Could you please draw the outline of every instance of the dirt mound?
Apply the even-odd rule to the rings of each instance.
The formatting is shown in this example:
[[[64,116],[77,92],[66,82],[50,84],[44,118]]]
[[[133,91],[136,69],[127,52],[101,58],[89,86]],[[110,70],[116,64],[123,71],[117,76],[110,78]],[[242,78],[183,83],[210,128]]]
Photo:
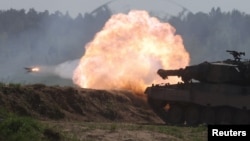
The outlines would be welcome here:
[[[93,121],[111,121],[145,123],[158,123],[162,121],[153,113],[149,107],[146,102],[145,97],[136,95],[128,91],[108,90],[101,90],[85,89],[70,87],[51,86],[47,86],[42,84],[26,85],[12,84],[7,85],[2,83],[0,86],[0,106],[5,108],[10,111],[12,111],[20,115],[31,116],[41,120],[70,120]]]

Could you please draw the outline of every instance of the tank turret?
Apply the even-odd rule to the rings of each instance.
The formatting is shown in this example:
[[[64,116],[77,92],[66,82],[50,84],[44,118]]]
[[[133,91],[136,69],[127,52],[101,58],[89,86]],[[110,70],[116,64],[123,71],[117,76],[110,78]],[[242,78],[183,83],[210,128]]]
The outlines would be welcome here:
[[[160,69],[156,72],[164,79],[167,79],[169,75],[170,76],[176,76],[181,77],[183,82],[187,83],[191,81],[192,79],[195,80],[202,82],[211,83],[222,83],[239,84],[243,84],[248,85],[250,81],[249,75],[250,73],[250,66],[241,62],[235,63],[217,62],[209,63],[211,62],[205,62],[200,64],[191,66],[187,66],[186,68],[183,68],[175,70],[168,70]]]
[[[240,52],[230,50],[226,50],[235,58],[222,61],[210,62],[205,62],[195,65],[191,65],[184,68],[173,70],[168,70],[160,69],[156,72],[164,79],[166,79],[170,76],[176,76],[180,77],[184,83],[170,84],[155,84],[146,88],[145,93],[147,96],[149,104],[155,113],[164,121],[168,124],[177,125],[183,124],[190,125],[196,125],[205,123],[210,124],[250,124],[250,60],[244,60],[240,57],[246,53]]]

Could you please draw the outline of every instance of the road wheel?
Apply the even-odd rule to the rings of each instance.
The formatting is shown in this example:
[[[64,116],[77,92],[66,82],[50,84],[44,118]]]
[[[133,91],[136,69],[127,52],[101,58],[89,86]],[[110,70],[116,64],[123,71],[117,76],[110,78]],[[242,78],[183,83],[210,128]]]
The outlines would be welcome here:
[[[218,108],[216,111],[216,123],[219,124],[231,124],[232,122],[232,116],[233,118],[232,113],[233,112],[231,108],[227,107],[221,107],[223,108]]]
[[[167,119],[168,123],[176,125],[174,124],[180,124],[178,125],[184,124],[184,111],[182,106],[178,104],[170,104],[169,108],[166,112],[167,116]]]
[[[234,116],[233,119],[235,120],[233,120],[235,124],[248,124],[249,122],[249,115],[247,111],[248,110],[241,109],[243,110],[238,110],[237,109],[236,114],[232,115]]]
[[[185,113],[185,120],[187,125],[195,125],[199,124],[200,116],[200,109],[199,107],[194,105],[191,105],[187,107]]]
[[[164,109],[165,106],[167,102],[165,101],[157,100],[150,98],[148,98],[148,102],[150,106],[156,115],[160,117],[165,123],[167,123],[167,119],[166,116],[167,118],[166,111]]]
[[[203,107],[200,118],[201,123],[210,124],[214,124],[215,120],[215,110],[214,112],[213,108],[209,107],[205,107],[204,109]]]

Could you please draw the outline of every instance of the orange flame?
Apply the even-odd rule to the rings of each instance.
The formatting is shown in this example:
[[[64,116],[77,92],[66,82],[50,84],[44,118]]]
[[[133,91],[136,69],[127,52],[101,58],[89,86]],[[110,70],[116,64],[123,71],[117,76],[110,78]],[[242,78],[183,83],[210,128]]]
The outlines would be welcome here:
[[[183,43],[181,36],[175,34],[175,28],[168,23],[162,23],[154,17],[150,17],[146,11],[130,11],[128,15],[122,14],[113,15],[107,22],[102,30],[98,33],[96,35],[93,41],[86,45],[85,55],[81,59],[77,68],[75,69],[73,79],[74,83],[84,88],[107,89],[129,89],[138,92],[142,92],[146,87],[148,85],[162,81],[160,77],[155,73],[159,68],[170,69],[177,69],[181,67],[185,67],[189,62],[189,55],[185,49]],[[170,82],[175,82],[180,80],[178,78],[169,79]]]

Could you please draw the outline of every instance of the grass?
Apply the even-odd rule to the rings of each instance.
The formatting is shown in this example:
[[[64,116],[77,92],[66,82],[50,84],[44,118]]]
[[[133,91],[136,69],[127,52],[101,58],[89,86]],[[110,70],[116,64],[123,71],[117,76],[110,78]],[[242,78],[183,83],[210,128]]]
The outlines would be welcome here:
[[[128,141],[137,139],[141,137],[141,132],[145,133],[151,137],[153,133],[152,141],[158,136],[158,134],[170,136],[170,140],[173,139],[192,141],[201,141],[206,140],[206,126],[192,127],[182,127],[161,125],[135,124],[113,122],[109,123],[91,122],[74,122],[70,120],[62,122],[56,121],[40,121],[33,119],[35,118],[20,116],[21,115],[27,116],[31,114],[22,114],[32,109],[24,107],[30,104],[30,107],[39,114],[48,116],[53,120],[61,119],[65,116],[61,114],[60,109],[57,109],[57,106],[53,107],[53,104],[42,102],[46,102],[40,94],[41,88],[44,92],[45,96],[50,94],[55,97],[58,96],[53,93],[58,93],[56,88],[45,87],[43,84],[38,84],[26,87],[19,84],[6,84],[0,83],[0,102],[5,99],[10,100],[11,104],[2,102],[2,106],[6,106],[6,108],[14,108],[12,109],[8,109],[14,111],[20,115],[16,115],[8,112],[0,108],[0,140],[11,141],[27,141],[31,140],[42,141],[76,141],[84,139],[88,141],[95,140],[99,140],[111,134],[115,134],[123,138]],[[114,99],[117,97],[109,97],[105,94],[101,95],[97,93],[92,93],[89,101],[102,105],[101,115],[111,120],[116,119],[119,114],[117,114],[119,104],[119,102],[127,104],[127,99]],[[81,114],[81,108],[70,106],[77,112]],[[67,89],[67,93],[75,93],[74,89]],[[67,103],[77,104],[74,99]],[[85,104],[86,100],[81,100],[82,104]],[[136,134],[131,135],[131,131]],[[104,102],[103,99],[109,99]],[[16,101],[19,101],[18,105]],[[87,107],[83,109],[89,109]],[[136,139],[132,139],[133,136]],[[79,98],[75,96],[74,98]]]
[[[0,133],[2,137],[2,139],[4,139],[7,141],[18,141],[16,140],[23,141],[33,139],[39,141],[42,136],[43,129],[35,121],[28,118],[22,117],[16,117],[12,116],[14,117],[9,117],[0,123]]]
[[[7,113],[0,109],[0,140],[11,141],[29,141],[30,139],[38,141],[67,141],[79,141],[79,134],[82,134],[97,130],[97,129],[106,131],[108,133],[115,133],[119,131],[148,131],[151,133],[160,133],[172,136],[181,140],[194,141],[201,141],[206,140],[206,135],[207,127],[202,125],[197,127],[183,127],[160,125],[144,125],[140,124],[118,123],[115,122],[111,123],[103,123],[81,122],[56,122],[50,121],[44,122],[40,122],[28,117],[23,117],[17,116],[13,114]],[[64,129],[68,129],[67,131]]]
[[[70,127],[75,127],[75,129],[71,129],[71,130],[63,133],[66,134],[64,135],[73,137],[77,140],[78,133],[79,134],[85,133],[97,130],[103,130],[107,132],[108,133],[114,133],[120,131],[148,131],[151,133],[161,133],[163,134],[172,136],[181,140],[190,141],[203,141],[207,139],[207,126],[203,125],[196,127],[180,127],[176,126],[158,125],[146,125],[138,124],[118,123],[115,122],[111,123],[107,123],[77,122],[72,122],[65,126]],[[52,127],[57,130],[61,129],[65,129],[66,128],[62,127],[66,125],[63,123],[61,124],[58,122],[54,123],[49,123],[51,127]]]
[[[0,140],[9,141],[27,141],[31,140],[40,141],[60,141],[61,139],[60,134],[49,128],[48,128],[42,124],[38,121],[30,117],[26,117],[18,116],[12,113],[7,112],[3,109],[0,109]]]

